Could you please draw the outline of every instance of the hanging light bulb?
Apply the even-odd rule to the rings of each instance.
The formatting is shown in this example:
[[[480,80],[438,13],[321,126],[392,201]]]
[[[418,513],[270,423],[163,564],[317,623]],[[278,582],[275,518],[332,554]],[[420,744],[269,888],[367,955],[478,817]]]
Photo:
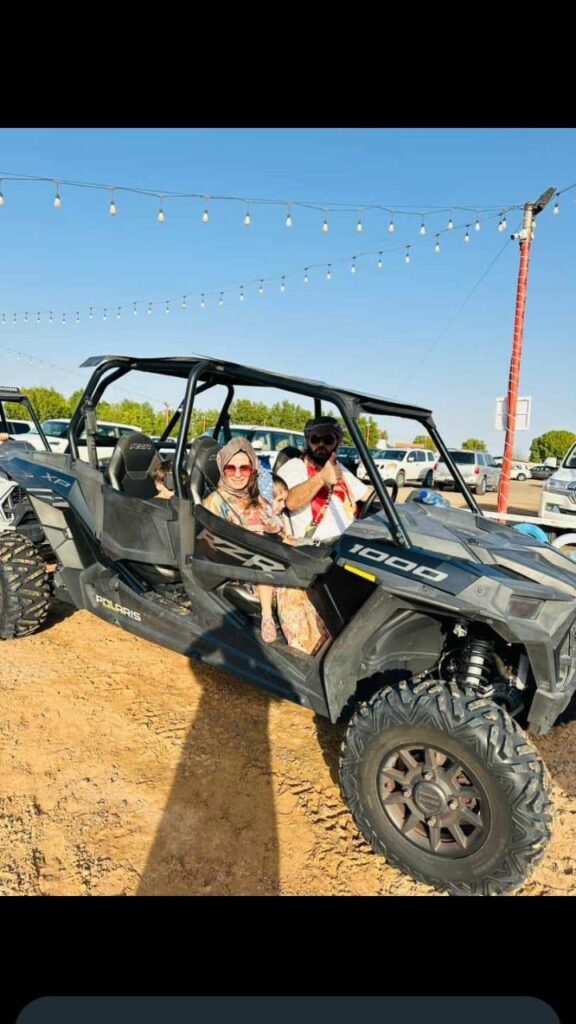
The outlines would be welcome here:
[[[363,223],[361,218],[360,216],[356,225],[356,232],[358,233],[362,233],[363,231]]]
[[[110,188],[110,197],[109,214],[113,216],[117,214],[117,208],[114,199],[114,190]]]
[[[435,252],[438,253],[440,252],[440,247],[439,236],[440,235],[436,234],[436,240],[434,248]]]
[[[64,312],[62,315],[62,321],[61,321],[64,326],[66,323],[66,315]]]
[[[220,292],[219,301],[219,306],[222,307],[224,306],[223,292]]]
[[[281,282],[280,290],[283,294],[285,291],[285,277],[283,274]]]
[[[27,323],[28,321],[28,312],[25,312],[24,317],[24,322]]]
[[[244,219],[244,225],[246,226],[250,226],[251,224],[251,220],[250,209],[248,205]]]
[[[303,279],[305,284],[308,284],[309,280],[308,272],[308,268],[304,268],[304,277]]]
[[[37,314],[37,323],[40,323],[41,321],[41,317],[39,311]]]
[[[293,225],[293,221],[291,213],[291,208],[292,207],[288,206],[288,210],[285,221],[285,227],[290,229]]]
[[[501,223],[502,225],[502,230],[505,230],[507,226],[507,221],[506,216],[507,215],[503,214]]]
[[[118,320],[121,319],[121,306],[117,307],[117,312],[116,317]]]
[[[448,230],[453,230],[454,226],[452,215],[451,215],[448,222],[447,227]]]
[[[263,295],[264,291],[263,286],[263,281],[261,278],[259,286],[258,291],[260,295]]]
[[[379,252],[379,257],[377,263],[377,270],[381,270],[383,266],[382,253],[383,252]]]
[[[80,319],[79,312],[77,312],[76,315],[76,323],[78,324],[80,323]]]
[[[5,199],[2,191],[0,187],[0,207],[4,205],[5,203]],[[0,179],[0,184],[1,186],[2,179]]]
[[[17,322],[17,315],[15,312],[13,315],[13,323],[16,324]]]
[[[53,321],[53,314],[51,310],[49,313],[49,322],[52,323]]]
[[[90,307],[89,312],[89,318],[92,319],[93,319],[93,307]]]
[[[242,302],[243,302],[245,298],[244,294],[243,285],[240,286],[239,300]]]
[[[160,205],[157,217],[158,223],[165,223],[165,214],[163,208],[163,196],[160,196]]]
[[[328,233],[329,231],[329,225],[327,220],[326,217],[325,218],[322,225],[322,232],[324,233]]]
[[[351,273],[355,274],[357,271],[356,261],[356,257],[354,255],[352,258]]]
[[[165,313],[168,314],[170,313],[170,300],[166,300],[165,303]]]
[[[2,325],[6,325],[6,318],[5,314],[2,314]]]
[[[185,294],[182,298],[182,305],[181,303],[182,309],[186,309],[187,308],[187,304],[186,297]]]
[[[498,227],[498,231],[501,232],[504,230],[504,223],[502,219],[499,219]]]
[[[419,231],[420,236],[422,236],[426,235],[426,227],[424,221],[425,220],[422,220]]]
[[[553,208],[553,214],[555,215],[559,214],[559,198],[557,194],[555,204]]]
[[[477,232],[480,231],[481,227],[479,216],[479,213],[477,213],[477,216],[474,227]]]
[[[203,292],[201,295],[201,299],[200,306],[203,310],[205,307],[205,296]]]
[[[107,319],[107,310],[108,309],[104,308],[103,313],[103,320],[106,321]]]
[[[410,258],[411,260],[410,253],[410,245],[407,245],[406,248],[405,261],[407,264],[410,263]]]
[[[470,239],[469,230],[468,231],[469,225],[466,226],[466,231],[464,236],[464,240],[467,244],[468,243]]]
[[[56,181],[55,183],[56,190],[54,199],[53,204],[55,208],[60,208],[62,204],[62,200],[59,191],[59,182]]]
[[[392,214],[390,221],[388,225],[388,232],[390,233],[394,233],[395,231],[395,225],[393,216]]]
[[[138,315],[137,302],[134,302],[133,305],[133,315],[136,316]]]
[[[209,212],[207,206],[206,206],[203,211],[201,219],[204,224],[208,223],[210,218],[209,217]]]
[[[331,264],[328,264],[328,267],[326,275],[327,280],[331,280],[332,275],[331,272]]]
[[[151,315],[152,311],[152,302],[149,302],[147,310],[147,314],[150,315]]]

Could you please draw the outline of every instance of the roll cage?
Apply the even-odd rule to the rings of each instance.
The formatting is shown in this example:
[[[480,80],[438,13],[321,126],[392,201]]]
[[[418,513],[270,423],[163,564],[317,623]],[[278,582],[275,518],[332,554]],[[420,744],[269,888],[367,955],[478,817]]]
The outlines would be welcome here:
[[[89,357],[81,366],[85,368],[95,367],[82,397],[71,419],[68,430],[69,450],[74,458],[78,458],[78,439],[84,427],[89,435],[95,409],[107,388],[130,372],[135,371],[179,378],[186,381],[183,400],[164,429],[159,445],[166,440],[179,423],[174,459],[174,487],[179,498],[185,498],[183,476],[186,445],[195,401],[199,395],[218,385],[226,387],[226,396],[212,435],[217,438],[221,433],[226,441],[229,437],[229,410],[235,394],[235,385],[279,389],[313,399],[315,416],[322,416],[323,402],[335,407],[342,417],[362,460],[387,517],[394,541],[400,547],[412,547],[410,538],[379,473],[357,423],[358,417],[362,414],[414,419],[425,428],[451,471],[454,479],[470,510],[481,515],[481,511],[437,430],[431,410],[407,404],[394,402],[338,387],[330,386],[324,382],[289,376],[206,356],[148,358],[114,355]]]

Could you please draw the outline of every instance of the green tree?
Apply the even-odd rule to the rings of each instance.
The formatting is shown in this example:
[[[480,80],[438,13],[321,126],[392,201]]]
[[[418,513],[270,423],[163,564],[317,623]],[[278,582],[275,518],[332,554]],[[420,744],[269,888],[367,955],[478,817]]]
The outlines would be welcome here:
[[[418,435],[413,439],[413,443],[420,446],[432,451],[436,450],[434,443],[431,438],[427,435]]]
[[[555,457],[561,459],[576,440],[576,435],[570,431],[566,430],[551,430],[533,439],[531,445],[530,455],[532,461],[541,462],[550,457]]]
[[[475,450],[485,452],[487,451],[487,447],[485,442],[483,440],[475,438],[470,438],[462,442],[461,448],[468,450]]]
[[[67,418],[71,415],[70,410],[69,401],[60,393],[53,388],[40,386],[25,389],[26,394],[30,400],[40,421],[52,418]],[[25,414],[25,410],[19,406],[20,412],[17,418],[30,418]]]

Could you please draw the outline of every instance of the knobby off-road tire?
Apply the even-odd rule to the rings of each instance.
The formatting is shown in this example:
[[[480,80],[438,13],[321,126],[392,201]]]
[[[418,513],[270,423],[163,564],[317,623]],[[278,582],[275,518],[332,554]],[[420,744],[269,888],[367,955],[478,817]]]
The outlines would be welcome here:
[[[547,771],[537,751],[513,719],[498,705],[454,683],[425,681],[384,688],[359,706],[351,720],[340,753],[340,776],[343,793],[357,826],[374,850],[404,873],[454,895],[497,895],[519,888],[543,856],[552,831],[552,808]]]
[[[33,632],[42,624],[46,617],[50,603],[50,583],[44,563],[30,540],[17,532],[8,531],[0,534],[0,640],[4,640],[24,636]]]

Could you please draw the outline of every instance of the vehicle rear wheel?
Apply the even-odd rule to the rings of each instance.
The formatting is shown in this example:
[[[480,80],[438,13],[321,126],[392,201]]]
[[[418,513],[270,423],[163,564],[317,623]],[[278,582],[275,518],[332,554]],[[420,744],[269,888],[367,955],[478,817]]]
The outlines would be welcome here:
[[[51,594],[49,577],[43,560],[30,540],[16,531],[8,531],[0,534],[0,639],[6,640],[27,635],[38,629],[46,617],[50,603]]]
[[[518,889],[542,858],[552,830],[552,808],[547,771],[538,753],[517,724],[502,707],[455,683],[428,681],[416,683],[403,682],[396,688],[386,687],[358,708],[350,722],[340,755],[340,776],[343,793],[358,828],[376,852],[384,855],[388,862],[414,878],[455,895],[494,895]]]
[[[516,478],[519,481],[525,481],[527,478],[526,474],[522,473],[519,473]]]
[[[431,469],[427,474],[424,481],[424,486],[428,488],[432,487],[434,482],[433,472]]]
[[[476,486],[475,490],[476,494],[481,495],[485,495],[487,487],[486,482],[486,477],[482,476],[479,482]]]

